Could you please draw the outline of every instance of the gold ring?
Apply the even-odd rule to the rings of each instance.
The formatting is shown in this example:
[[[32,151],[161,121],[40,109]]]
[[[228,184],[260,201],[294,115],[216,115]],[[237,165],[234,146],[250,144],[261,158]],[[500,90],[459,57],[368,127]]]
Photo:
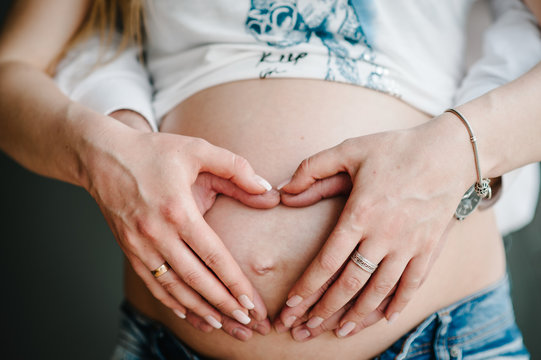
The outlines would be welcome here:
[[[151,270],[152,275],[156,278],[157,278],[164,274],[170,269],[169,265],[165,262],[157,268],[153,270]]]

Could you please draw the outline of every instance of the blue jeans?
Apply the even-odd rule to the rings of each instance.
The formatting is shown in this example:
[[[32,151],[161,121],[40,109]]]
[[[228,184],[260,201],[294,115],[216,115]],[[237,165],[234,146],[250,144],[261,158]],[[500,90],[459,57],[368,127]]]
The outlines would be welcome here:
[[[524,346],[521,334],[515,322],[509,291],[509,282],[507,276],[497,283],[434,313],[377,357],[376,360],[403,359],[414,359],[418,360],[431,359],[451,360],[460,359],[468,360],[487,359],[530,359],[529,354]],[[122,316],[118,340],[112,360],[151,360],[182,359],[201,360],[206,359],[184,344],[162,325],[141,315],[125,302],[122,306]]]

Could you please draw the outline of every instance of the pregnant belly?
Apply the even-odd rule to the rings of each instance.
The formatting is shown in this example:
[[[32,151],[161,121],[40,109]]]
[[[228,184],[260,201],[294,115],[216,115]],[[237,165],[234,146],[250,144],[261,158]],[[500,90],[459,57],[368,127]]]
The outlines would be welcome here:
[[[369,90],[348,85],[318,81],[285,79],[281,80],[252,80],[225,84],[200,92],[179,105],[165,117],[161,130],[202,138],[245,157],[258,173],[270,181],[274,186],[290,176],[305,157],[335,145],[348,138],[380,131],[414,126],[428,120],[428,116],[391,97]],[[399,321],[391,327],[383,321],[351,338],[339,340],[330,332],[304,344],[294,342],[288,334],[255,335],[249,342],[242,343],[220,331],[204,334],[177,318],[152,297],[130,269],[127,273],[127,297],[140,310],[165,324],[194,349],[209,356],[220,358],[327,358],[368,358],[383,350],[433,311],[498,279],[504,270],[501,249],[491,214],[487,212],[473,216],[452,230],[446,247],[428,279]],[[263,298],[272,318],[284,304],[288,291],[318,251],[332,229],[345,202],[344,198],[327,199],[307,208],[289,208],[282,205],[269,210],[252,209],[226,197],[219,197],[205,218],[224,242]],[[473,279],[453,287],[447,285],[462,278]],[[476,243],[467,242],[472,236],[476,236]]]

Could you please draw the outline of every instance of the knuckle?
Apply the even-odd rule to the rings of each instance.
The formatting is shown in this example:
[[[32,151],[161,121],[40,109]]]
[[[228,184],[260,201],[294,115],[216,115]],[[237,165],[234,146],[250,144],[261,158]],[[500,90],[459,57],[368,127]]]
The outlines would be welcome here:
[[[332,325],[335,325],[333,324],[329,321],[324,321],[320,326],[321,330],[324,332],[331,331],[335,329],[337,327]]]
[[[367,314],[365,310],[364,311],[364,306],[355,306],[351,309],[350,310],[351,320],[357,323],[357,324],[361,324],[366,316]]]
[[[355,224],[360,224],[366,221],[366,211],[363,205],[359,204],[352,207],[350,211],[350,223]]]
[[[422,280],[420,277],[413,277],[415,278],[410,278],[408,279],[402,284],[401,285],[404,289],[409,291],[416,290],[421,286]]]
[[[195,150],[201,151],[202,150],[208,146],[211,145],[205,139],[194,137],[195,138],[191,138],[189,145]]]
[[[213,302],[214,307],[225,313],[229,312],[229,309],[233,308],[230,303],[227,299],[219,299]]]
[[[331,316],[335,313],[337,309],[333,308],[331,305],[326,302],[322,302],[318,307],[317,311],[315,311],[316,315],[321,317],[325,319],[329,318]]]
[[[397,296],[395,297],[393,302],[395,306],[395,307],[400,308],[406,307],[404,306],[409,303],[410,299],[411,298],[407,295],[401,294],[403,295]]]
[[[225,286],[233,293],[235,293],[234,289],[237,289],[241,287],[241,285],[239,281],[234,281],[236,280],[226,281],[228,280],[224,281],[223,281]]]
[[[137,249],[139,245],[139,241],[137,237],[130,234],[126,232],[124,232],[118,236],[120,236],[120,239],[119,239],[122,243],[123,245],[128,251],[133,252]]]
[[[244,170],[250,168],[250,164],[249,164],[248,160],[241,156],[236,154],[232,154],[233,158],[233,167],[238,170]]]
[[[170,279],[163,279],[160,277],[159,279],[160,283],[165,290],[170,294],[174,294],[177,290],[179,288],[179,284],[177,281]]]
[[[330,274],[334,274],[341,266],[343,262],[339,260],[334,256],[328,253],[322,253],[321,255],[317,257],[318,261],[318,264],[325,273]]]
[[[135,225],[138,233],[144,237],[146,238],[153,239],[155,235],[154,235],[156,230],[154,224],[151,220],[146,217],[140,217],[135,220]]]
[[[378,281],[374,284],[373,289],[374,293],[379,296],[386,296],[392,289],[394,285],[392,281],[386,280],[381,280],[379,281]]]
[[[311,168],[312,162],[312,158],[310,157],[305,159],[300,163],[299,168],[299,172],[304,173],[309,173]]]
[[[359,278],[355,276],[350,276],[345,278],[340,281],[341,286],[349,293],[355,293],[359,291],[363,285],[363,281]]]
[[[221,265],[223,257],[219,253],[215,252],[210,252],[203,257],[203,260],[208,267],[212,269],[216,269],[217,268]]]
[[[182,278],[187,285],[192,288],[194,288],[198,287],[200,283],[202,278],[202,274],[200,272],[192,270],[193,271],[188,271],[184,274],[183,274]]]
[[[167,221],[171,223],[179,223],[183,221],[184,216],[179,203],[175,200],[168,200],[161,204],[159,208],[160,213],[165,219]]]

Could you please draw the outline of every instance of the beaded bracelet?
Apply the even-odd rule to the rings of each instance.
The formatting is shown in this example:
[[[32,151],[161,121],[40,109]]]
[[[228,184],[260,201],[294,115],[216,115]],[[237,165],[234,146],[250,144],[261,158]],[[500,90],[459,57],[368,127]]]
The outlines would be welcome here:
[[[473,212],[478,205],[481,199],[490,199],[492,195],[492,191],[490,185],[490,179],[482,177],[476,141],[477,140],[469,123],[461,113],[454,109],[450,108],[444,112],[452,113],[460,119],[466,127],[469,134],[473,150],[477,176],[477,182],[473,185],[468,190],[464,195],[455,213],[455,217],[459,220],[462,220],[472,212]]]

